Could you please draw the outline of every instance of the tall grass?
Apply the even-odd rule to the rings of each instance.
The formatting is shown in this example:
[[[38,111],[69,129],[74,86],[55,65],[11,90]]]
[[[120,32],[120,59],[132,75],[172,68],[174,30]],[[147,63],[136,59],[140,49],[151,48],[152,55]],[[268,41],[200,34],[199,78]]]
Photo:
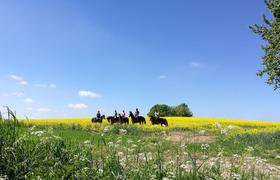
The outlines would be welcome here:
[[[163,131],[158,131],[153,134],[144,135],[147,132],[133,126],[126,126],[118,125],[106,127],[97,131],[91,127],[71,126],[51,126],[41,127],[29,126],[19,123],[14,113],[7,108],[8,118],[0,120],[0,179],[140,179],[217,179],[261,179],[274,177],[278,178],[273,170],[269,170],[270,167],[262,158],[254,157],[252,148],[247,148],[247,150],[231,157],[225,156],[224,151],[224,147],[220,147],[216,153],[211,153],[211,144],[188,144],[180,143],[171,145],[167,140],[167,133]],[[81,132],[88,132],[87,139],[81,142],[69,143],[69,139],[61,137],[57,135],[57,131]],[[153,135],[153,138],[144,139]]]

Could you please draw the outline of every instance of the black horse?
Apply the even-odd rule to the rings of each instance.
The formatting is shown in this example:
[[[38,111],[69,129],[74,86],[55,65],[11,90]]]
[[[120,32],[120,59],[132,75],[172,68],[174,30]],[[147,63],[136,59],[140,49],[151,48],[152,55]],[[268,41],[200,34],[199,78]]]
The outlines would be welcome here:
[[[150,119],[150,120],[152,124],[153,125],[157,124],[161,124],[162,127],[164,124],[164,126],[168,126],[168,122],[167,119],[163,118],[156,118],[155,116],[151,116]]]
[[[125,124],[123,123],[129,124],[129,118],[125,117],[121,117],[120,113],[118,117],[115,117],[111,116],[107,117],[108,122],[110,122],[113,126],[113,124],[118,123]]]
[[[114,118],[113,116],[109,116],[105,119],[107,119],[110,124]]]
[[[126,123],[124,124],[129,124],[129,118],[125,117],[122,117],[119,113],[119,120],[121,124]]]
[[[141,116],[135,117],[133,113],[131,111],[129,112],[129,116],[132,120],[133,125],[134,124],[137,123],[142,124],[146,124],[146,122],[145,118]]]
[[[99,119],[97,118],[92,118],[92,123],[102,123],[103,121],[104,118],[105,120],[105,115],[102,115]]]
[[[120,122],[119,117],[112,116],[108,116],[107,118],[108,122],[112,124],[112,125],[116,123],[119,123]]]

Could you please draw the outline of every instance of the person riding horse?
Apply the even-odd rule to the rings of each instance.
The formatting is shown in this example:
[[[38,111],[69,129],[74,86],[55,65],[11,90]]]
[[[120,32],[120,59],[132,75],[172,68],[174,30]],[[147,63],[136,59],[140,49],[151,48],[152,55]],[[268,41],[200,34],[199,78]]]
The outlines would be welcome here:
[[[140,113],[138,109],[137,107],[135,113],[135,118],[139,118],[137,117],[141,114]]]
[[[125,118],[126,116],[126,114],[124,110],[123,111],[121,115],[122,118]]]
[[[98,111],[95,118],[92,118],[92,123],[102,123],[103,119],[105,119],[105,115],[102,115],[102,117],[100,111]]]
[[[163,118],[160,117],[160,113],[157,111],[155,112],[154,113],[150,118],[150,122],[151,120],[152,125],[161,124],[162,127],[164,124],[164,126],[168,126],[168,122],[167,119]]]
[[[116,110],[115,110],[114,114],[114,118],[118,118],[118,114]]]
[[[100,120],[101,116],[101,114],[99,110],[98,111],[96,117],[97,120]]]
[[[160,116],[160,113],[157,111],[155,111],[154,114],[155,119],[158,120],[159,120]]]

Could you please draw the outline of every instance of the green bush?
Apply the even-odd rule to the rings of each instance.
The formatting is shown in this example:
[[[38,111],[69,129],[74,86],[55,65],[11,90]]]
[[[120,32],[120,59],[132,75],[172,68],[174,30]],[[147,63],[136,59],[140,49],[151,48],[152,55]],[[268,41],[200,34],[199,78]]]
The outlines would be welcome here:
[[[156,111],[160,113],[161,116],[169,116],[186,117],[192,117],[193,115],[193,114],[189,108],[187,104],[183,103],[179,105],[174,107],[166,105],[167,104],[159,104],[155,105],[151,108],[149,114],[148,112],[148,116],[152,116]]]

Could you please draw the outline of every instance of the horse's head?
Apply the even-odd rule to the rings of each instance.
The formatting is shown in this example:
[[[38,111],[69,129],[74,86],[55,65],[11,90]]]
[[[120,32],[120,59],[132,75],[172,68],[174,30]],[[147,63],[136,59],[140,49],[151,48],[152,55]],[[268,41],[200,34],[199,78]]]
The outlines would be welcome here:
[[[104,119],[106,118],[105,115],[102,115],[101,118]]]

